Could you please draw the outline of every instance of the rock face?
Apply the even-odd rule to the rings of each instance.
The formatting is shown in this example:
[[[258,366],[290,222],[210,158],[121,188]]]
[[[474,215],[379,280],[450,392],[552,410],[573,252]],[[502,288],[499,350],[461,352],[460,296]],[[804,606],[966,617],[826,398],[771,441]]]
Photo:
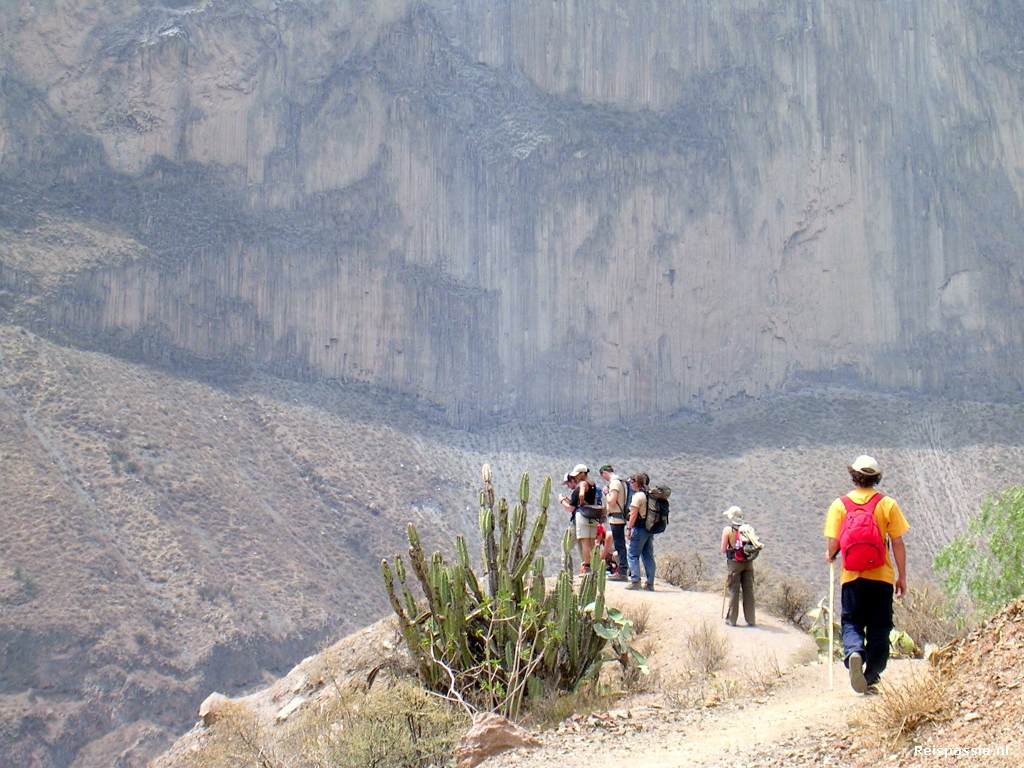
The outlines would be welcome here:
[[[1024,114],[1019,111],[1024,14],[1010,1],[780,3],[744,0],[683,6],[652,0],[623,4],[586,0],[542,4],[484,0],[183,2],[15,3],[0,13],[4,74],[0,122],[1,215],[10,239],[35,237],[75,255],[51,264],[3,259],[4,307],[13,317],[48,333],[144,360],[218,373],[251,370],[372,383],[441,406],[455,423],[473,423],[498,415],[614,422],[761,396],[811,378],[891,390],[990,397],[1019,395],[1024,330],[1012,320],[1024,301],[1021,267]],[[97,232],[125,246],[96,249]]]

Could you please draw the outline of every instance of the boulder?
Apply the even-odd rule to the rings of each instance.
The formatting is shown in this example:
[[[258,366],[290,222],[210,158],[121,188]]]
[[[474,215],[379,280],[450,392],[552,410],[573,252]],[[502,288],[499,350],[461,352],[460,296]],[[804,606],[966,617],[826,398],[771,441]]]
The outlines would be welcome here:
[[[487,758],[506,750],[524,747],[536,747],[540,744],[530,733],[503,717],[493,713],[483,713],[475,716],[472,727],[462,738],[455,751],[457,768],[473,768]]]
[[[201,704],[198,711],[198,715],[204,725],[210,725],[216,720],[217,714],[231,699],[217,692],[213,692]]]

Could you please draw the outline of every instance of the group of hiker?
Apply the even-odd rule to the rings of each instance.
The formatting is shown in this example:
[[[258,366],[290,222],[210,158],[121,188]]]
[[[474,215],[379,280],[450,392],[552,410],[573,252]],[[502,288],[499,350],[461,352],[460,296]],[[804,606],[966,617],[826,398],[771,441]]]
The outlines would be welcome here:
[[[570,496],[560,495],[560,503],[571,513],[570,525],[574,527],[582,558],[581,573],[590,573],[592,552],[599,541],[602,548],[602,562],[610,570],[609,580],[629,582],[625,589],[644,589],[653,592],[656,568],[654,553],[654,536],[659,530],[647,524],[657,503],[649,494],[649,477],[644,473],[636,473],[627,478],[620,478],[609,463],[599,467],[599,474],[606,484],[602,490],[589,476],[589,466],[578,463],[562,480],[570,490]],[[641,576],[646,578],[645,586],[641,584]]]
[[[854,489],[833,501],[826,515],[824,532],[827,542],[825,557],[830,564],[841,556],[841,628],[844,657],[852,688],[860,694],[874,694],[889,657],[889,634],[893,627],[893,601],[906,593],[906,549],[901,537],[910,528],[896,500],[874,490],[883,477],[875,458],[861,454],[847,467]],[[569,514],[582,556],[581,574],[590,573],[592,553],[598,545],[610,581],[628,582],[626,589],[654,591],[655,572],[654,536],[664,530],[667,521],[669,489],[661,486],[651,489],[649,476],[643,473],[619,478],[611,464],[603,464],[598,471],[604,487],[591,479],[588,465],[578,463],[562,479],[570,493],[558,498]],[[728,606],[724,619],[728,626],[736,627],[741,604],[746,625],[756,627],[756,610],[753,563],[763,546],[753,527],[743,519],[741,507],[731,506],[722,514],[728,521],[721,534],[720,551],[726,558]]]

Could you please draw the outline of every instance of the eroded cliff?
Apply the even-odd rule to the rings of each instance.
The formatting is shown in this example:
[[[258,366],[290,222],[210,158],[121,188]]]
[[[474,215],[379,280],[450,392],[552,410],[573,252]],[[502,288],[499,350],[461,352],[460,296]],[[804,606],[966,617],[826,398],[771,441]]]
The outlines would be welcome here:
[[[456,421],[470,424],[495,415],[609,421],[710,407],[735,397],[760,397],[808,377],[886,389],[1001,397],[1019,394],[1022,334],[1013,317],[1024,296],[1020,270],[1022,158],[1020,11],[1003,2],[841,2],[618,3],[578,0],[556,3],[408,2],[65,2],[20,4],[3,14],[4,90],[0,156],[9,226],[31,230],[33,213],[92,223],[138,242],[136,257],[104,265],[69,261],[41,299],[14,315],[42,330],[149,360],[367,382],[437,403]],[[5,260],[5,281],[23,293],[25,277]]]

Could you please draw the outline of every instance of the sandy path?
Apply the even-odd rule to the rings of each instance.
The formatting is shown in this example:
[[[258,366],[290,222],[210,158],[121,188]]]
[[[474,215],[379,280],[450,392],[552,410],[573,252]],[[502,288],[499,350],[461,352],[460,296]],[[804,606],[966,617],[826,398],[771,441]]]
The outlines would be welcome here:
[[[724,626],[721,595],[687,592],[658,583],[656,593],[627,591],[621,583],[609,583],[606,593],[609,604],[627,610],[646,604],[651,613],[643,640],[654,647],[648,659],[659,676],[659,688],[670,688],[689,667],[686,638],[691,629],[706,619],[730,639],[731,654],[721,676],[727,679],[742,677],[746,663],[779,668],[779,683],[762,694],[744,695],[707,707],[678,709],[663,694],[641,694],[619,703],[620,709],[567,723],[558,729],[537,734],[542,747],[499,755],[483,763],[484,768],[532,767],[561,768],[615,768],[640,760],[646,768],[681,768],[685,766],[769,766],[852,765],[844,753],[851,722],[866,701],[851,690],[842,663],[835,665],[835,689],[828,690],[826,668],[811,661],[817,657],[812,637],[772,616],[759,615],[757,628]],[[891,679],[906,673],[907,662],[893,662],[887,675]]]

